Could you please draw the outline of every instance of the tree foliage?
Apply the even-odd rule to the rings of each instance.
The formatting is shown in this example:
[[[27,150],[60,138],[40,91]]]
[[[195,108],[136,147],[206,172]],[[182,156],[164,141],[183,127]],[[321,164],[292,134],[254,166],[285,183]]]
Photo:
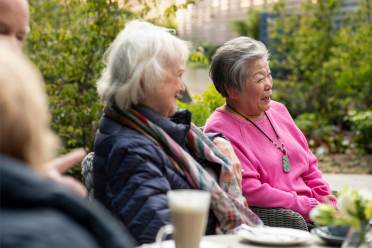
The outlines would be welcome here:
[[[31,2],[31,31],[27,46],[29,54],[41,71],[46,81],[46,87],[49,98],[50,108],[52,115],[52,127],[62,139],[66,149],[78,147],[91,147],[93,137],[101,109],[95,89],[95,82],[102,68],[102,55],[110,42],[121,28],[127,18],[131,13],[122,11],[117,7],[117,3],[107,2],[103,0],[82,2],[77,0],[65,1],[49,0],[51,1],[36,0]]]
[[[64,153],[68,150],[78,147],[83,147],[88,150],[92,149],[94,137],[102,109],[96,90],[96,82],[99,77],[104,65],[103,59],[105,51],[116,36],[122,29],[127,21],[138,18],[169,27],[175,27],[175,11],[195,2],[193,0],[189,0],[182,4],[176,4],[171,2],[169,6],[164,9],[160,8],[158,1],[138,0],[140,1],[88,0],[34,0],[30,3],[31,21],[31,31],[26,45],[26,49],[30,57],[40,70],[44,77],[49,101],[50,110],[52,114],[52,127],[61,139],[63,145],[60,152]],[[76,167],[69,173],[80,179],[80,169]]]
[[[342,140],[346,137],[332,139],[341,133],[353,132],[352,134],[362,149],[370,152],[370,145],[372,141],[372,133],[370,128],[371,118],[369,114],[372,108],[372,0],[358,0],[358,11],[346,12],[342,10],[342,0],[332,0],[312,1],[305,1],[300,10],[289,12],[283,0],[276,4],[268,22],[269,46],[272,55],[270,64],[274,77],[274,97],[287,105],[291,112],[297,119],[298,124],[303,126],[309,137],[316,139],[320,137],[328,142],[345,143],[333,140]],[[260,26],[254,15],[243,22],[237,22],[239,27],[250,27],[253,31]],[[246,31],[247,28],[238,28],[240,35],[254,36],[254,33]],[[361,125],[362,121],[367,125]],[[362,133],[364,137],[360,137]]]
[[[250,10],[247,14],[245,19],[241,20],[236,20],[231,23],[232,29],[240,35],[244,36],[248,36],[257,40],[259,40],[260,36],[260,20],[261,12],[257,10]]]
[[[164,9],[159,8],[159,1],[130,1],[96,0],[34,0],[30,2],[31,20],[31,30],[26,46],[28,54],[41,71],[45,79],[52,117],[52,127],[62,139],[63,145],[63,151],[78,147],[92,148],[93,140],[102,109],[96,91],[95,83],[99,77],[104,65],[102,59],[107,48],[127,21],[136,18],[144,19],[154,23],[173,27],[175,14],[178,9],[186,7],[194,2],[190,0],[182,4],[172,3]]]
[[[182,103],[178,103],[179,108],[183,109],[187,109],[191,111],[193,115],[193,123],[200,127],[204,126],[206,121],[216,108],[224,104],[225,100],[222,96],[218,93],[213,84],[212,84],[201,94],[193,97],[193,102],[188,104]]]
[[[331,48],[335,46],[336,34],[337,30],[333,26],[333,22],[340,0],[327,0],[323,1],[318,1],[316,5],[311,2],[304,4],[302,12],[295,14],[289,14],[284,5],[276,9],[276,17],[273,21],[269,31],[272,41],[272,66],[274,71],[278,72],[278,77],[287,81],[293,87],[293,91],[298,91],[302,104],[296,101],[296,106],[291,106],[297,113],[318,111],[316,112],[329,111],[327,103],[329,94],[323,94],[326,92],[330,92],[332,85],[330,76],[327,70],[323,70],[323,66],[328,62],[332,54]]]
[[[315,3],[310,2],[304,5],[301,14],[296,16],[290,15],[282,7],[276,10],[277,18],[273,22],[270,32],[272,39],[272,65],[274,69],[281,72],[278,76],[283,79],[295,83],[296,90],[303,93],[301,97],[306,104],[296,108],[298,112],[312,112],[329,113],[340,107],[343,113],[335,113],[335,119],[340,114],[344,114],[351,106],[365,109],[371,106],[371,96],[372,79],[371,75],[372,71],[371,41],[372,33],[372,0],[359,0],[359,10],[354,13],[343,13],[340,8],[341,0],[326,0]]]

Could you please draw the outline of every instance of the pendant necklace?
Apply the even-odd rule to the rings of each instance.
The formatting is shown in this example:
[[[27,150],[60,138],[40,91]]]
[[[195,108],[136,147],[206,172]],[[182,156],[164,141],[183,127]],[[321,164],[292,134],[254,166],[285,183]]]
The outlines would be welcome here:
[[[283,170],[285,173],[289,173],[291,168],[291,167],[288,155],[285,146],[281,140],[272,123],[266,112],[264,110],[264,113],[268,120],[275,134],[277,139],[281,144],[280,146],[275,142],[258,126],[252,121],[244,115],[237,111],[232,107],[228,104],[226,104],[227,107],[235,113],[242,117],[249,122],[267,138],[282,154],[282,166]]]

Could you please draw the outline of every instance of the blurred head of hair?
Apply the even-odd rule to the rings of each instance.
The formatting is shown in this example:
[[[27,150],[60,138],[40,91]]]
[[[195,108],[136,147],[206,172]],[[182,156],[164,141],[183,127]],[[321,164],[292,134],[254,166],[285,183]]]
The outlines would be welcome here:
[[[43,165],[53,156],[58,146],[58,139],[49,126],[50,115],[49,114],[46,95],[44,91],[44,84],[41,75],[30,61],[18,51],[13,49],[7,42],[0,42],[0,113],[1,117],[0,126],[0,153],[20,160],[26,163],[35,170],[40,172],[44,171]]]

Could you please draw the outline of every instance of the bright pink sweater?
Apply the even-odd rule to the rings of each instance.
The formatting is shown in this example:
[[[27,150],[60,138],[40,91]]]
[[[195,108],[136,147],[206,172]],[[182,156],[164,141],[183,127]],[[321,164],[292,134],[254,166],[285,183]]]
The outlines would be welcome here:
[[[232,114],[220,108],[215,111],[207,121],[205,128],[205,132],[216,132],[223,133],[231,142],[244,170],[242,184],[243,192],[250,206],[273,208],[283,207],[291,209],[303,215],[306,220],[309,221],[309,211],[320,202],[325,202],[327,198],[333,206],[337,205],[335,197],[330,195],[330,190],[329,186],[322,178],[321,173],[317,167],[317,159],[309,148],[306,138],[297,126],[284,105],[272,100],[270,109],[266,112],[281,140],[285,144],[290,162],[291,168],[289,173],[284,173],[282,165],[282,153],[258,130],[251,123]],[[275,134],[266,116],[255,122],[273,141],[280,145],[276,138]]]

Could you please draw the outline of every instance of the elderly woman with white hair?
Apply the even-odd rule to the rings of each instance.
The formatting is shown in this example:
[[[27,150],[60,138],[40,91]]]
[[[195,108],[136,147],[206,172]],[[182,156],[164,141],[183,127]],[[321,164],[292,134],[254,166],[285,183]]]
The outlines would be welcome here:
[[[205,128],[205,132],[222,132],[231,142],[244,170],[242,182],[243,192],[248,201],[249,205],[264,208],[287,208],[299,213],[309,222],[309,211],[321,202],[329,202],[335,205],[335,197],[331,195],[329,186],[323,179],[317,165],[317,160],[309,148],[305,137],[296,125],[288,111],[284,105],[271,99],[273,83],[269,66],[269,53],[264,44],[248,37],[240,37],[227,42],[216,51],[211,64],[210,75],[217,90],[226,100],[226,104],[216,110],[207,121]]]
[[[169,190],[178,189],[199,189],[211,192],[211,209],[206,232],[210,234],[215,233],[217,226],[221,232],[229,232],[241,224],[257,225],[262,222],[247,207],[246,201],[241,192],[240,183],[240,164],[233,162],[234,157],[227,153],[229,159],[223,155],[209,139],[196,127],[191,122],[191,114],[188,110],[177,111],[176,102],[184,89],[182,76],[188,55],[188,46],[184,41],[171,34],[168,29],[160,27],[141,21],[128,22],[125,28],[112,43],[107,54],[107,65],[97,84],[98,92],[105,106],[95,139],[93,167],[94,196],[123,221],[133,236],[140,244],[154,241],[160,227],[170,222],[170,214],[166,195]]]

